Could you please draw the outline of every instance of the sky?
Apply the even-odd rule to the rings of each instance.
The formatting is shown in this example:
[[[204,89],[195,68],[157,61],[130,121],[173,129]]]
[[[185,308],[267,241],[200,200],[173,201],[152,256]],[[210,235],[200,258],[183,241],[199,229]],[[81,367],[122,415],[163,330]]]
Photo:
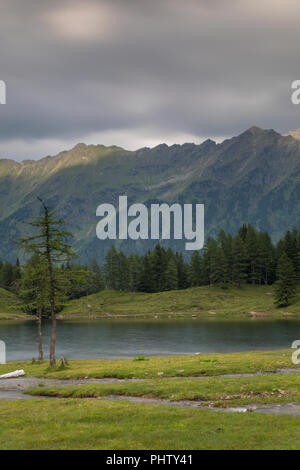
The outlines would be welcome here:
[[[0,158],[37,159],[72,147],[79,142],[90,144],[118,145],[131,150],[146,146],[152,147],[163,142],[168,144],[190,142],[200,143],[208,137],[218,141],[237,134],[254,125],[264,128],[272,128],[283,133],[300,127],[300,107],[291,103],[291,83],[300,78],[299,52],[300,36],[300,2],[296,0],[115,0],[0,0],[0,80],[5,81],[7,89],[6,104],[0,104]]]

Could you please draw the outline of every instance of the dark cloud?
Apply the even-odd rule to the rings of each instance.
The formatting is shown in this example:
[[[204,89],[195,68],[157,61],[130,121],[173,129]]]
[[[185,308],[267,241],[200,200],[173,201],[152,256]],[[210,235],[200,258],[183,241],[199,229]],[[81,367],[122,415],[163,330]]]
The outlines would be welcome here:
[[[300,127],[300,108],[291,104],[290,82],[300,78],[298,45],[300,37],[298,22],[300,4],[295,0],[247,0],[243,2],[232,0],[131,0],[43,1],[2,0],[0,23],[0,78],[7,82],[7,105],[0,105],[0,155],[19,158],[42,156],[59,150],[79,141],[120,144],[130,148],[157,143],[162,140],[169,142],[198,139],[207,137],[220,138],[235,134],[254,124],[283,131]]]

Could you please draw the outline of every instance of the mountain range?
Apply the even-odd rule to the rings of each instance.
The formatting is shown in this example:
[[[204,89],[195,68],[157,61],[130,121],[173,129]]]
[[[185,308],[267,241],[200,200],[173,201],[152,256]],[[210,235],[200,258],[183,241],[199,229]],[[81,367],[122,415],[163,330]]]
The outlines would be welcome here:
[[[42,212],[37,196],[41,198],[66,221],[66,228],[74,232],[74,248],[85,261],[95,257],[101,262],[112,241],[100,241],[96,236],[96,207],[102,203],[111,203],[117,206],[119,195],[127,195],[129,204],[140,201],[148,206],[153,202],[205,203],[205,235],[214,235],[221,229],[233,234],[242,223],[250,223],[259,230],[268,230],[275,242],[286,230],[300,225],[300,130],[284,136],[274,131],[252,127],[244,132],[219,144],[209,139],[198,145],[191,143],[169,146],[162,144],[152,148],[143,148],[136,151],[128,151],[115,146],[77,144],[73,149],[37,161],[25,160],[21,162],[5,159],[0,159],[0,258],[14,261],[19,254],[16,243],[16,239],[29,233],[29,227],[25,222]],[[141,253],[152,247],[154,242],[117,240],[116,245],[127,253],[134,252]],[[170,246],[183,251],[184,243],[171,241]]]

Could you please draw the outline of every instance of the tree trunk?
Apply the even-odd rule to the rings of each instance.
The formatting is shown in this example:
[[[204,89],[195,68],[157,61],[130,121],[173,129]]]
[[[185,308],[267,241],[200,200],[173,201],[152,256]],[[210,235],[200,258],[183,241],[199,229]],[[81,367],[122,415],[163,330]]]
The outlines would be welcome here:
[[[53,266],[52,262],[50,246],[49,223],[48,208],[44,205],[45,214],[46,230],[46,252],[50,282],[50,300],[51,312],[52,330],[50,344],[50,366],[52,367],[56,365],[55,351],[56,335],[56,319],[55,296],[55,288],[53,270]]]
[[[51,311],[52,329],[50,345],[50,366],[55,366],[56,364],[55,352],[56,334],[56,318],[55,305],[53,309],[52,302],[51,303]]]
[[[50,365],[51,367],[56,365],[55,351],[56,335],[56,319],[55,296],[55,291],[53,274],[52,259],[51,261],[50,251],[47,250],[49,268],[50,278],[50,300],[51,312],[52,330],[50,344]]]
[[[38,314],[38,331],[39,349],[39,353],[38,360],[41,361],[43,360],[43,353],[42,336],[42,309],[40,306]]]

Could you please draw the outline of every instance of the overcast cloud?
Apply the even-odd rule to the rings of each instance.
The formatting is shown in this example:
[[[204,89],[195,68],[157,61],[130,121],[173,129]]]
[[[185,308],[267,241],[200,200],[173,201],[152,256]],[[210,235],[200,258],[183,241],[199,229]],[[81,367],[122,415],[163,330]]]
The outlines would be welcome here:
[[[300,4],[298,0],[148,0],[0,0],[0,78],[7,83],[7,105],[0,105],[0,157],[17,159],[38,158],[69,148],[78,142],[122,145],[130,150],[163,142],[169,143],[199,142],[208,137],[219,140],[239,133],[253,124],[283,132],[300,127],[300,107],[291,104],[291,81],[300,78],[299,54],[300,34],[299,22]]]

